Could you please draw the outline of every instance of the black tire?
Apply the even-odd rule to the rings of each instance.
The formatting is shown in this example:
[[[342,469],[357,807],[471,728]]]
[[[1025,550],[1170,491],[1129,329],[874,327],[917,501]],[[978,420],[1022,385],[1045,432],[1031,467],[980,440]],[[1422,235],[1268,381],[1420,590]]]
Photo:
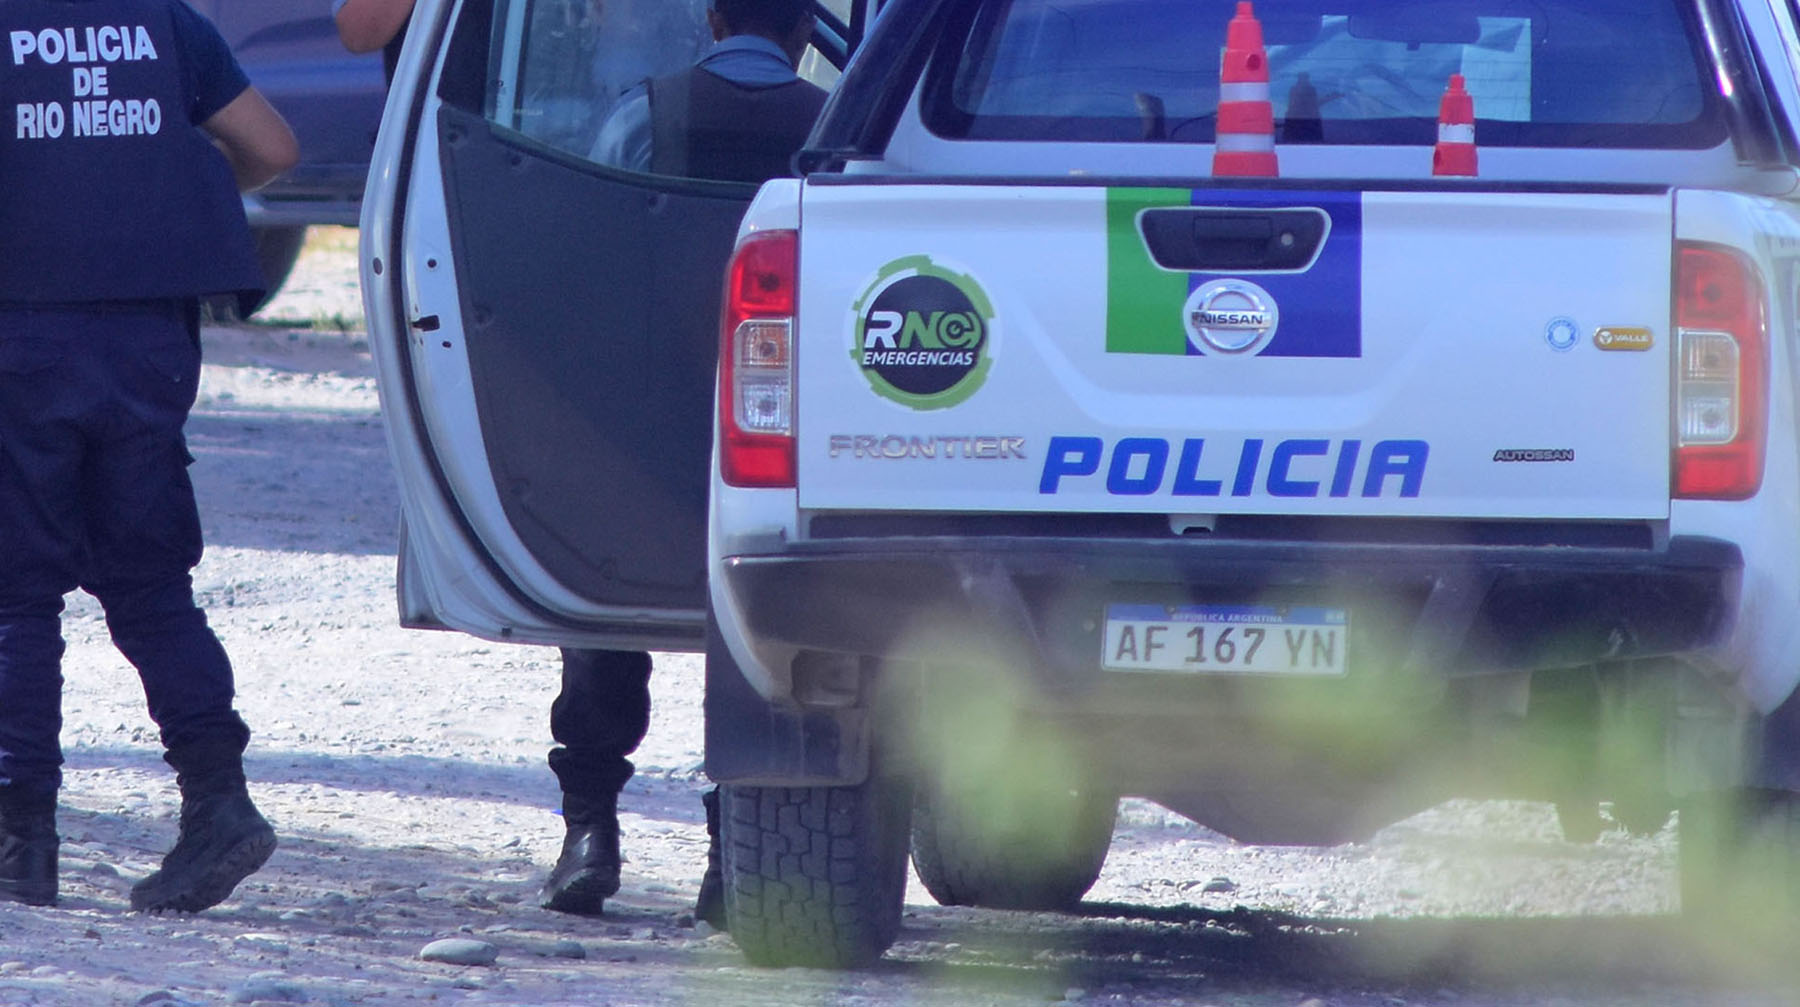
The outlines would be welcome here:
[[[1682,914],[1693,935],[1716,956],[1780,963],[1791,961],[1791,934],[1800,920],[1800,794],[1783,791],[1746,789],[1688,799],[1681,805],[1678,822],[1678,848]]]
[[[846,787],[754,787],[727,785],[720,787],[722,856],[727,923],[731,936],[754,965],[776,967],[860,968],[878,960],[898,935],[905,893],[907,824],[911,806],[909,788],[895,779],[873,776],[863,784]]]
[[[1614,820],[1630,835],[1643,837],[1657,835],[1666,827],[1674,810],[1671,799],[1659,794],[1627,794],[1614,800],[1612,812]]]
[[[1059,911],[1075,907],[1096,880],[1104,864],[1116,820],[1117,796],[1039,778],[1013,778],[1003,794],[990,790],[920,785],[915,801],[912,834],[912,862],[923,884],[939,903],[997,909]]]
[[[1606,824],[1600,815],[1598,802],[1590,798],[1585,800],[1561,800],[1556,802],[1555,809],[1564,840],[1576,844],[1589,844],[1595,842],[1606,829]]]
[[[285,283],[296,264],[306,240],[308,228],[304,226],[284,226],[280,227],[261,227],[253,229],[256,254],[266,282],[266,293],[257,306],[259,308],[275,295]]]
[[[254,251],[265,279],[265,292],[247,314],[241,311],[236,295],[215,295],[203,299],[204,320],[210,323],[229,324],[241,322],[264,306],[275,296],[293,270],[306,240],[308,229],[304,226],[252,228]]]
[[[1655,836],[1666,826],[1673,810],[1668,800],[1658,795],[1626,791],[1612,802],[1611,824],[1601,816],[1598,801],[1558,801],[1555,808],[1565,841],[1578,844],[1593,843],[1608,830],[1621,829],[1633,836]]]

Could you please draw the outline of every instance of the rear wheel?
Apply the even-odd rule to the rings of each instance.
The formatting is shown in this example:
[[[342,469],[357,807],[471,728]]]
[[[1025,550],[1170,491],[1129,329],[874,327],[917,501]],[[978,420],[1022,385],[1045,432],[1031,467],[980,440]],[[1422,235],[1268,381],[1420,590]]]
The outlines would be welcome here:
[[[1116,817],[1116,796],[1041,778],[1012,781],[1007,793],[975,788],[920,787],[915,802],[912,835],[912,859],[922,883],[940,904],[1027,910],[1063,910],[1076,906],[1098,877],[1107,854]]]
[[[931,669],[924,676],[922,714],[917,718],[911,752],[917,786],[912,832],[913,864],[927,890],[942,904],[1025,910],[1062,910],[1076,906],[1098,876],[1109,848],[1117,807],[1117,794],[1096,770],[1101,760],[1083,742],[1082,729],[1058,716],[1057,708],[1007,662]]]
[[[899,780],[872,774],[868,782],[848,787],[721,787],[722,861],[728,930],[752,964],[777,967],[857,968],[880,958],[897,936],[905,894],[907,825],[910,805],[909,789]]]
[[[1689,798],[1680,809],[1678,832],[1682,914],[1698,939],[1717,955],[1781,962],[1791,956],[1791,933],[1800,920],[1800,794],[1774,790],[1743,789]]]
[[[256,254],[266,282],[266,292],[259,308],[275,295],[285,283],[297,262],[307,236],[308,228],[304,226],[286,226],[282,227],[263,227],[252,229]]]
[[[252,228],[254,252],[265,281],[264,295],[250,308],[249,313],[242,312],[236,295],[215,295],[205,298],[202,303],[206,320],[224,325],[240,322],[270,302],[284,284],[295,266],[304,245],[308,229],[302,226]]]

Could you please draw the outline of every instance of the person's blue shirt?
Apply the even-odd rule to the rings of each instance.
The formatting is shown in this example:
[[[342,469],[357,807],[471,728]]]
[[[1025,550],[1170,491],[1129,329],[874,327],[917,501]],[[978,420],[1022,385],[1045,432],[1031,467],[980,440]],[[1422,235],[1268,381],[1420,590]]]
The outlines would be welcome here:
[[[252,84],[216,27],[193,9],[184,4],[171,5],[175,29],[187,59],[186,66],[195,104],[189,111],[190,121],[196,125],[210,118],[249,88]]]
[[[625,93],[604,122],[592,150],[591,157],[601,163],[634,171],[649,172],[652,161],[652,122],[647,85],[640,84]],[[772,40],[757,35],[735,35],[721,41],[695,65],[732,83],[750,87],[765,87],[785,84],[797,80],[797,73],[782,48]]]

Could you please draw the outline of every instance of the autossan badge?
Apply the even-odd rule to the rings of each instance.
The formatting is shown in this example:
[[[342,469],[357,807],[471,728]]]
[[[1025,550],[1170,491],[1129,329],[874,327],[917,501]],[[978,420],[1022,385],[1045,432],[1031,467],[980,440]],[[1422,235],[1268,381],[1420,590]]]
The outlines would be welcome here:
[[[971,276],[950,270],[921,255],[898,259],[884,266],[852,307],[852,358],[877,394],[917,410],[948,408],[966,400],[983,384],[992,361],[994,313],[986,293]]]
[[[1254,355],[1268,345],[1279,325],[1279,309],[1272,296],[1259,285],[1240,279],[1220,279],[1203,284],[1193,291],[1184,307],[1184,321],[1190,341],[1199,352],[1217,355]]]

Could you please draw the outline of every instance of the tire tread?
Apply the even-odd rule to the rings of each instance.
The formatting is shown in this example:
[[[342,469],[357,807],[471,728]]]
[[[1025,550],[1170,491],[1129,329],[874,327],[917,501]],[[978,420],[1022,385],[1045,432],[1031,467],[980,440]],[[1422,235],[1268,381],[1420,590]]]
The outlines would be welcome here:
[[[753,964],[780,967],[858,968],[877,960],[897,937],[904,894],[906,824],[898,787],[887,781],[875,781],[858,786],[797,788],[724,786],[720,792],[727,912],[730,933]]]
[[[915,803],[912,830],[912,859],[921,882],[940,904],[1016,910],[1057,911],[1074,908],[1097,879],[1106,859],[1117,814],[1117,798],[1084,792],[1077,796],[1067,821],[1032,823],[1032,834],[1042,837],[1052,835],[1059,841],[1047,857],[1041,848],[1029,853],[1010,846],[1004,838],[978,831],[922,788]]]

